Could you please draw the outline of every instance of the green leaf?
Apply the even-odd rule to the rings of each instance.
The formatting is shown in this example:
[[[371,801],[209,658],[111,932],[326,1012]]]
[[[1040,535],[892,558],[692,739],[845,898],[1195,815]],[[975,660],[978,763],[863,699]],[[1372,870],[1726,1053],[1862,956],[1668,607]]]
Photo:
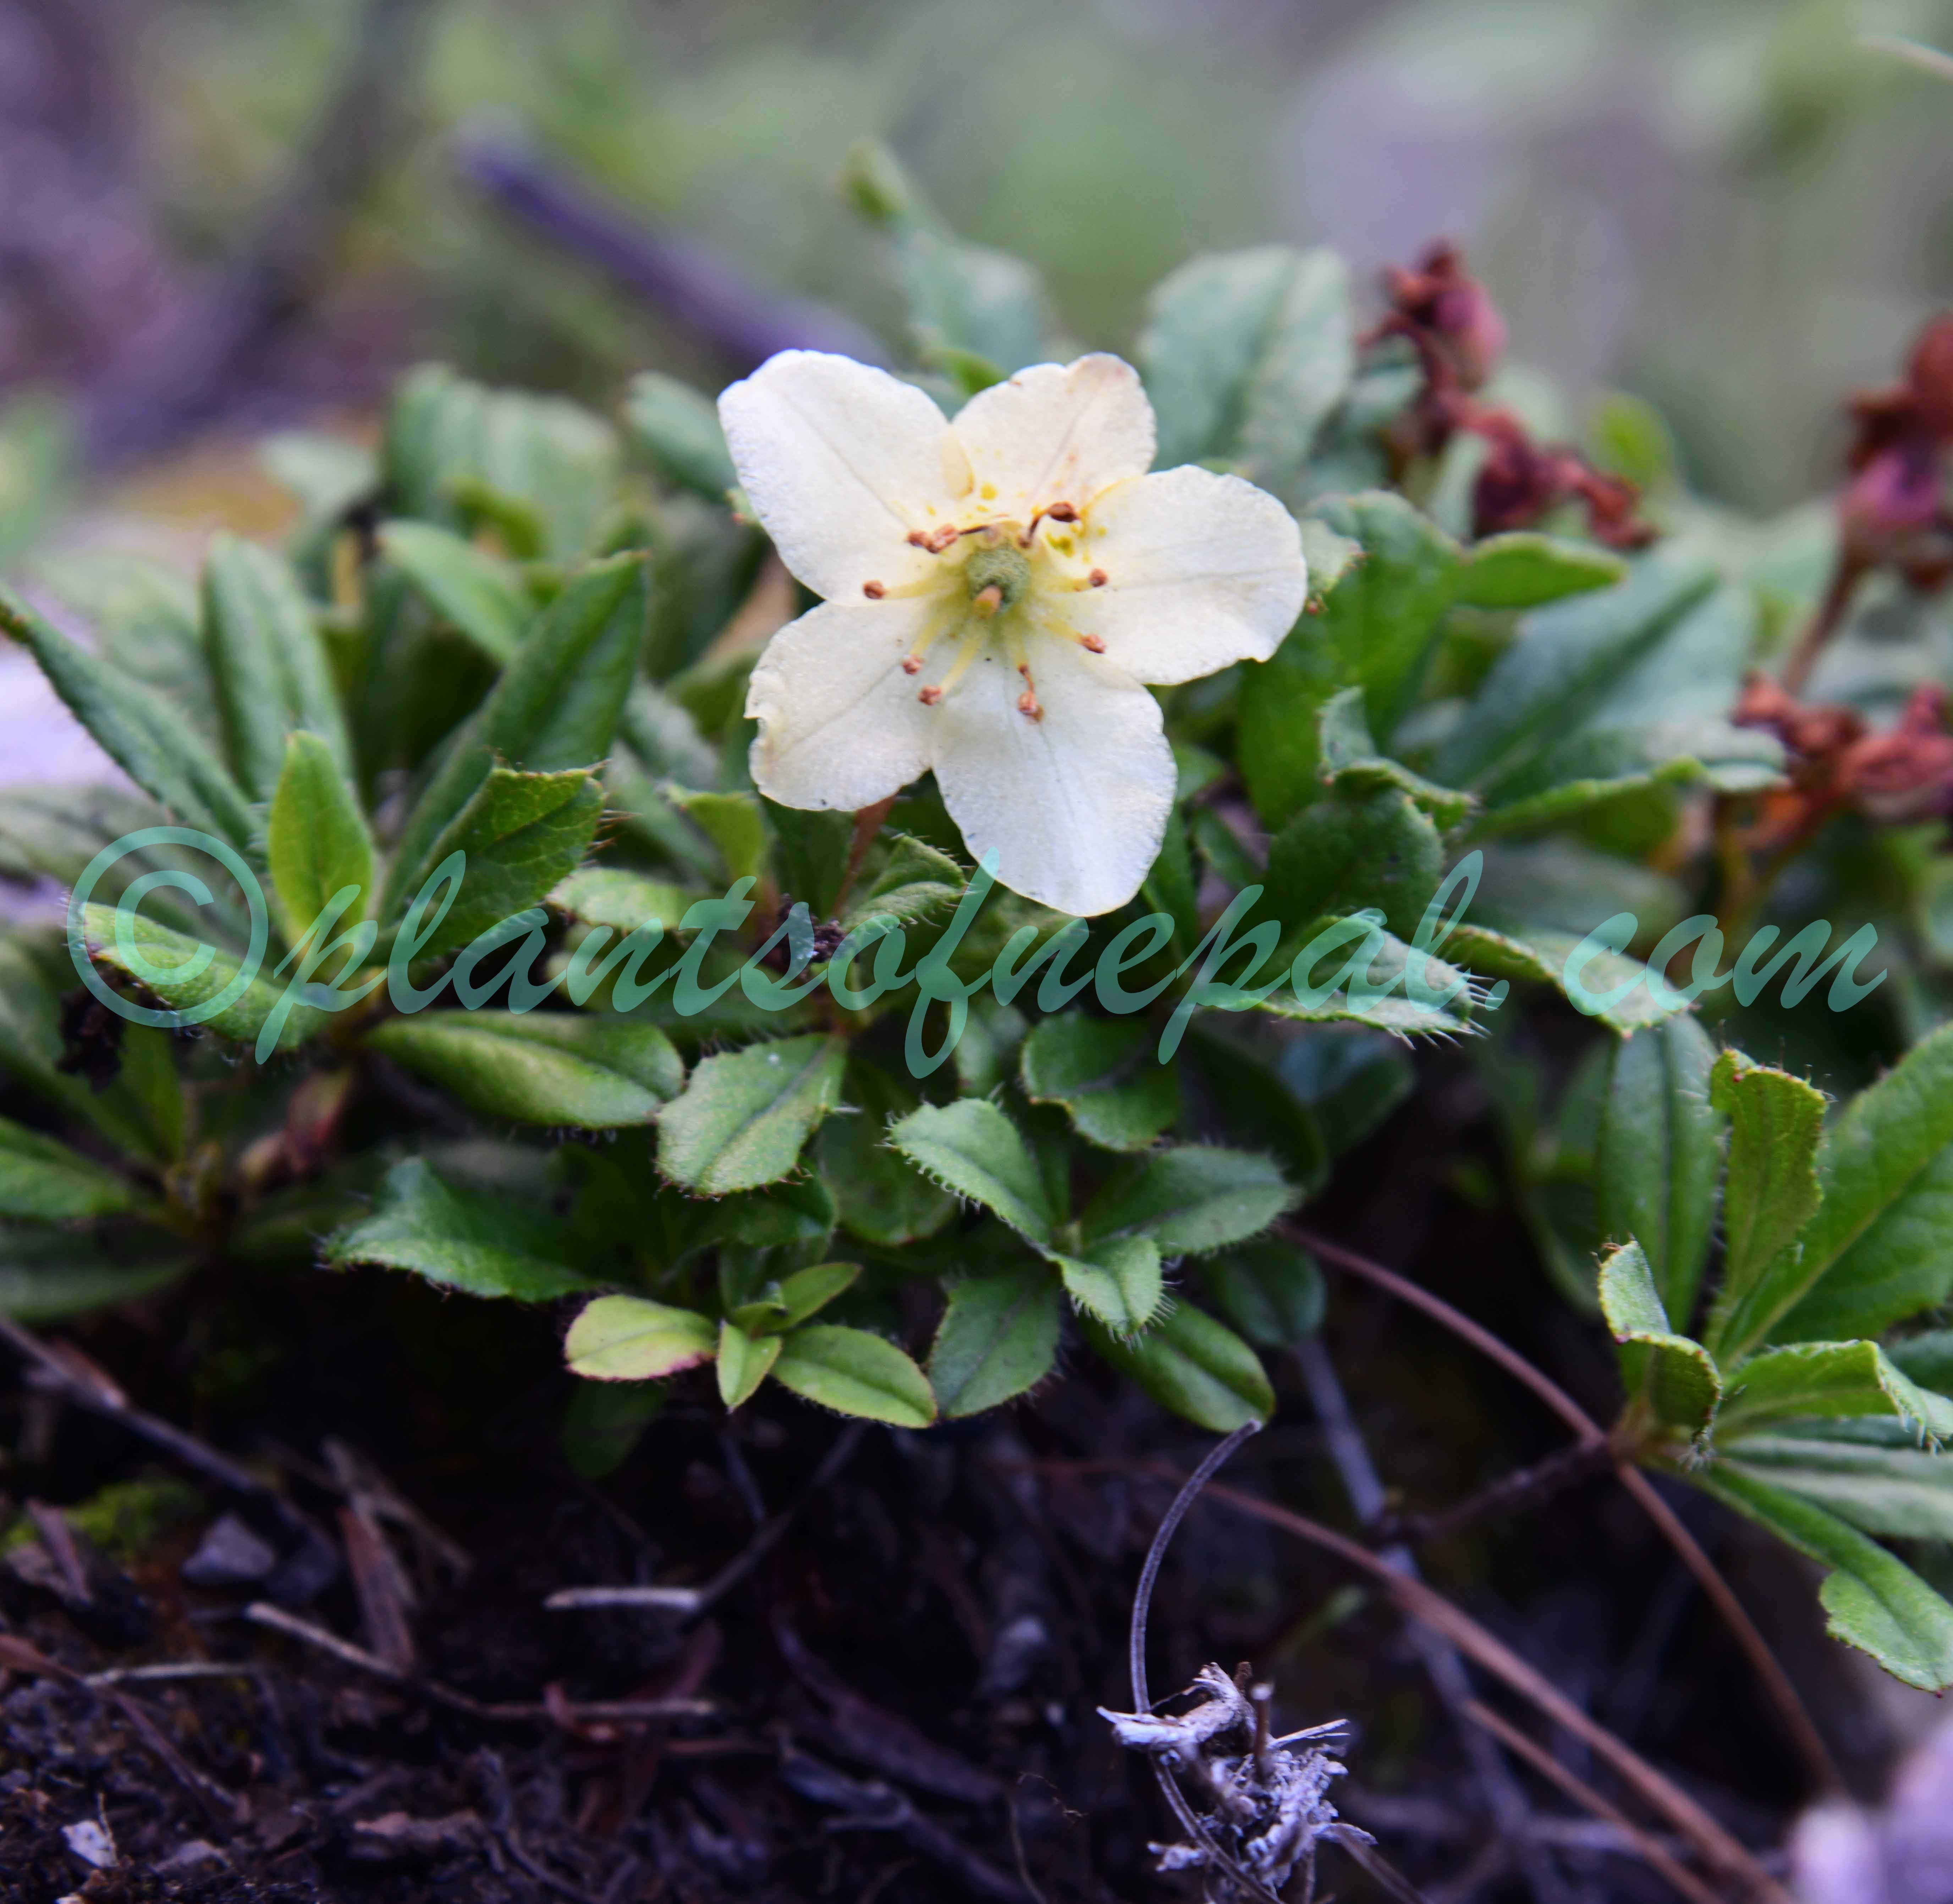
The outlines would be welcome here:
[[[71,554],[52,551],[35,560],[31,572],[35,581],[72,609],[95,631],[101,658],[125,674],[162,691],[180,716],[210,744],[218,741],[215,701],[202,633],[200,605],[196,583],[174,567],[148,558],[99,552]]]
[[[1049,1244],[1058,1220],[1030,1148],[1017,1128],[998,1107],[983,1098],[964,1098],[944,1106],[924,1105],[889,1127],[889,1140],[898,1151],[933,1180],[959,1198],[980,1203],[1036,1243]]]
[[[487,775],[466,806],[435,842],[428,856],[429,875],[453,853],[465,856],[464,875],[450,906],[414,955],[417,963],[464,944],[487,929],[541,902],[580,862],[588,849],[604,805],[601,784],[587,772],[526,773],[498,767]],[[415,894],[403,894],[403,913]]]
[[[889,918],[904,925],[949,913],[964,895],[967,883],[962,868],[947,854],[908,835],[896,834],[889,840],[887,860],[870,885],[848,907],[840,922],[851,931],[871,917]]]
[[[165,1256],[132,1261],[124,1246],[111,1247],[105,1238],[35,1227],[20,1229],[0,1228],[0,1313],[27,1323],[50,1320],[103,1307],[135,1301],[182,1277],[192,1266],[189,1257]]]
[[[1266,1348],[1290,1345],[1313,1336],[1321,1326],[1327,1295],[1320,1269],[1306,1251],[1275,1242],[1252,1244],[1202,1260],[1199,1273],[1209,1292],[1229,1322],[1250,1342]]]
[[[1415,1071],[1400,1041],[1384,1034],[1353,1028],[1324,1029],[1291,1041],[1281,1054],[1277,1066],[1284,1082],[1310,1108],[1332,1154],[1348,1149],[1370,1133],[1415,1088]]]
[[[601,419],[566,399],[486,387],[459,377],[444,365],[418,367],[402,381],[389,416],[383,456],[385,497],[393,512],[456,528],[466,528],[470,513],[498,518],[506,537],[520,521],[533,547],[510,547],[510,553],[567,560],[588,552],[613,502],[619,456],[615,434]]]
[[[1644,1394],[1657,1421],[1696,1437],[1705,1434],[1716,1419],[1724,1384],[1714,1359],[1702,1345],[1672,1329],[1641,1246],[1632,1241],[1607,1252],[1599,1266],[1599,1297],[1603,1314],[1621,1350],[1622,1376],[1631,1395]]]
[[[734,880],[760,872],[766,863],[767,838],[763,810],[758,796],[748,793],[698,791],[671,787],[664,790],[672,804],[694,823],[717,849],[729,878]]]
[[[1155,1316],[1165,1297],[1159,1248],[1146,1236],[1114,1239],[1096,1246],[1085,1259],[1052,1251],[1050,1259],[1060,1270],[1064,1287],[1079,1309],[1117,1333],[1130,1336],[1145,1327]]]
[[[1318,711],[1318,776],[1324,784],[1351,795],[1391,788],[1405,794],[1441,830],[1459,824],[1477,804],[1475,796],[1429,781],[1375,749],[1364,710],[1364,691],[1352,687],[1333,694]]]
[[[659,921],[668,934],[674,932],[694,896],[668,882],[625,869],[588,865],[580,868],[559,882],[548,896],[550,905],[585,924],[608,926],[625,935],[649,920]]]
[[[1294,1203],[1296,1194],[1272,1159],[1262,1154],[1209,1146],[1185,1145],[1155,1152],[1136,1161],[1114,1177],[1084,1213],[1080,1227],[1088,1247],[1134,1234],[1150,1236],[1163,1254],[1205,1254],[1257,1235]]]
[[[287,563],[271,552],[237,537],[221,534],[212,543],[202,574],[205,637],[230,763],[240,785],[257,800],[271,798],[283,766],[287,734],[298,728],[318,735],[346,778],[352,777],[352,762],[345,725],[313,607]]]
[[[572,1470],[588,1480],[600,1480],[615,1472],[631,1455],[647,1423],[663,1407],[666,1391],[652,1386],[629,1386],[578,1380],[565,1405],[557,1429],[559,1445]]]
[[[1472,546],[1459,578],[1455,599],[1463,605],[1487,609],[1530,609],[1567,597],[1619,583],[1627,575],[1627,565],[1619,556],[1589,544],[1571,542],[1528,531],[1492,536]]]
[[[683,1065],[665,1034],[650,1024],[600,1013],[432,1011],[389,1020],[367,1035],[364,1045],[442,1085],[471,1107],[486,1115],[522,1123],[595,1129],[649,1123],[682,1086]]]
[[[1809,1501],[1865,1533],[1901,1538],[1953,1541],[1953,1456],[1910,1445],[1892,1445],[1814,1433],[1750,1433],[1719,1448],[1717,1465],[1723,1471],[1742,1473]]]
[[[442,839],[497,766],[547,774],[590,767],[609,753],[643,638],[646,604],[643,561],[627,555],[588,566],[567,584],[522,642],[486,701],[455,737],[416,800],[403,829],[381,916],[384,922],[394,923],[440,858]]]
[[[1943,1303],[1953,1289],[1953,1260],[1945,1241],[1953,1231],[1953,1028],[1942,1028],[1916,1044],[1886,1076],[1851,1101],[1827,1136],[1818,1159],[1824,1202],[1803,1237],[1798,1301],[1773,1332],[1776,1339],[1841,1339],[1878,1335],[1894,1322]]]
[[[914,189],[892,154],[877,141],[862,141],[848,155],[847,183],[857,210],[889,233],[917,351],[927,362],[938,352],[980,357],[1005,373],[1045,359],[1044,294],[1033,268],[1011,255],[955,238]]]
[[[1088,1319],[1085,1326],[1096,1351],[1165,1408],[1213,1433],[1229,1433],[1251,1420],[1265,1421],[1273,1412],[1274,1395],[1257,1355],[1240,1337],[1203,1312],[1183,1303],[1175,1305],[1142,1336],[1123,1339]]]
[[[285,981],[253,975],[213,1015],[192,1019],[187,1016],[230,990],[246,969],[243,961],[232,954],[119,909],[90,904],[83,909],[83,937],[89,958],[126,974],[168,1010],[186,1015],[184,1022],[199,1024],[220,1036],[242,1043],[254,1043],[284,994]],[[318,1032],[324,1015],[312,1006],[296,1003],[284,1019],[274,1048],[281,1051],[296,1049]]]
[[[537,611],[513,566],[446,529],[427,523],[400,519],[385,525],[379,538],[385,556],[434,611],[498,667],[509,662]]]
[[[398,1163],[389,1172],[373,1214],[329,1237],[324,1246],[325,1260],[337,1267],[369,1263],[414,1272],[437,1284],[478,1295],[540,1302],[591,1287],[593,1279],[572,1264],[578,1248],[569,1226],[540,1206],[519,1197],[447,1184],[422,1158]]]
[[[1311,603],[1319,604],[1362,557],[1362,546],[1353,537],[1343,535],[1312,515],[1298,518]]]
[[[1251,1040],[1234,1042],[1196,1022],[1190,1038],[1199,1069],[1206,1079],[1221,1123],[1235,1136],[1265,1145],[1276,1153],[1299,1199],[1314,1195],[1328,1179],[1330,1159],[1328,1144],[1314,1107],[1282,1070],[1251,1054]]]
[[[1322,631],[1320,616],[1306,615],[1268,662],[1243,663],[1237,700],[1239,767],[1256,813],[1265,828],[1276,829],[1321,793],[1318,719],[1324,704],[1346,683],[1342,658]],[[1254,882],[1257,872],[1218,813],[1202,806],[1191,816],[1194,835],[1228,884],[1238,887]]]
[[[717,758],[701,734],[691,712],[649,681],[641,679],[632,684],[619,719],[618,734],[648,772],[661,780],[672,781],[684,787],[710,787],[717,778]]]
[[[1533,922],[1509,925],[1503,931],[1466,922],[1453,929],[1442,944],[1444,957],[1452,963],[1491,978],[1547,983],[1565,994],[1566,963],[1583,941],[1580,935]],[[1688,1002],[1671,991],[1665,1003],[1646,982],[1635,983],[1622,999],[1594,1014],[1598,1022],[1625,1035],[1688,1010]],[[1582,970],[1582,983],[1589,997],[1603,997],[1632,979],[1644,978],[1647,969],[1639,960],[1600,949],[1590,953]]]
[[[1714,577],[1701,552],[1676,544],[1638,559],[1623,583],[1536,610],[1522,624],[1518,637],[1499,658],[1438,756],[1434,772],[1445,784],[1486,790],[1514,775],[1586,720],[1629,673],[1714,586]]]
[[[1730,1121],[1729,1163],[1723,1195],[1724,1260],[1722,1282],[1706,1335],[1710,1348],[1732,1367],[1763,1338],[1811,1282],[1816,1272],[1795,1241],[1823,1199],[1814,1163],[1823,1126],[1825,1101],[1821,1092],[1785,1073],[1756,1064],[1738,1052],[1729,1050],[1717,1057],[1711,1075],[1711,1101]]]
[[[25,1219],[43,1222],[61,1222],[116,1213],[131,1209],[140,1201],[133,1185],[124,1177],[106,1170],[59,1142],[29,1130],[9,1120],[0,1119],[0,1219]]]
[[[839,1101],[845,1065],[845,1044],[820,1035],[769,1041],[706,1059],[698,1065],[684,1092],[666,1107],[660,1120],[659,1167],[666,1179],[702,1195],[716,1196],[775,1182],[794,1169],[807,1138]]]
[[[167,1032],[131,1024],[123,1033],[121,1071],[99,1091],[86,1078],[58,1069],[64,1054],[60,998],[77,981],[65,941],[56,937],[17,932],[0,937],[0,1064],[80,1123],[92,1126],[116,1147],[155,1163],[173,1163],[181,1152],[185,1112]]]
[[[624,415],[629,443],[639,456],[669,481],[712,503],[722,503],[738,481],[713,399],[688,385],[658,372],[645,372],[633,378],[627,396]]]
[[[799,1328],[783,1339],[783,1349],[773,1370],[775,1380],[805,1398],[840,1413],[908,1428],[927,1427],[936,1417],[936,1401],[924,1374],[902,1350],[881,1337],[858,1329],[817,1324]]]
[[[1953,1684],[1953,1607],[1886,1550],[1821,1508],[1731,1464],[1718,1463],[1691,1474],[1691,1481],[1770,1530],[1806,1556],[1832,1570],[1819,1589],[1832,1636],[1872,1655],[1889,1673],[1908,1683],[1936,1693]]]
[[[359,888],[361,896],[342,915],[344,923],[363,919],[375,896],[372,842],[358,800],[328,744],[315,734],[300,729],[288,736],[284,764],[268,813],[266,853],[282,929],[287,944],[296,947],[322,915],[331,897],[347,885]]]
[[[180,824],[208,832],[248,853],[257,828],[246,794],[202,741],[156,690],[77,647],[3,586],[0,586],[0,629],[27,645],[56,694],[107,753]]]
[[[572,1324],[564,1344],[566,1363],[572,1372],[588,1380],[639,1381],[660,1378],[714,1358],[720,1345],[710,1319],[699,1313],[626,1295],[599,1297],[584,1307]]]
[[[729,1411],[735,1410],[751,1398],[773,1368],[782,1351],[782,1339],[778,1334],[752,1336],[728,1320],[720,1323],[716,1354],[716,1374],[720,1398]]]
[[[1804,1417],[1846,1417],[1886,1416],[1897,1418],[1936,1443],[1953,1437],[1953,1401],[1917,1385],[1895,1366],[1876,1342],[1802,1342],[1766,1351],[1749,1359],[1733,1376],[1722,1426],[1726,1436],[1742,1433],[1748,1426]]]
[[[1953,1329],[1940,1329],[1886,1344],[1886,1352],[1895,1365],[1913,1381],[1942,1393],[1953,1393]]]
[[[828,1262],[810,1266],[771,1285],[758,1297],[734,1310],[732,1319],[745,1329],[758,1333],[777,1333],[801,1324],[853,1286],[861,1273],[859,1264],[845,1262]]]
[[[1725,1119],[1710,1101],[1710,1073],[1716,1051],[1694,1016],[1681,1016],[1642,1029],[1616,1048],[1598,1133],[1594,1179],[1600,1233],[1616,1239],[1634,1238],[1642,1248],[1669,1323],[1686,1330],[1693,1317],[1716,1217]]]
[[[952,1419],[976,1414],[1027,1392],[1045,1378],[1055,1365],[1061,1329],[1061,1304],[1057,1282],[1041,1267],[1026,1267],[964,1278],[952,1286],[930,1355],[928,1375],[942,1414]]]
[[[1143,1020],[1095,1019],[1075,1012],[1045,1019],[1033,1031],[1022,1048],[1019,1067],[1024,1091],[1033,1102],[1062,1104],[1079,1132],[1092,1142],[1114,1151],[1143,1151],[1171,1126],[1179,1113],[1179,1089],[1173,1069],[1158,1062],[1154,1029]]]
[[[955,1213],[955,1201],[885,1141],[887,1121],[915,1109],[916,1097],[880,1069],[863,1064],[851,1070],[848,1096],[858,1109],[857,1114],[829,1116],[819,1132],[815,1146],[822,1175],[833,1192],[842,1226],[864,1241],[891,1247],[936,1233]]]
[[[1415,934],[1444,871],[1444,845],[1437,828],[1407,794],[1386,786],[1367,791],[1346,791],[1340,785],[1297,814],[1270,842],[1265,906],[1286,927],[1299,932],[1321,918],[1349,916],[1374,907],[1392,934],[1407,941]]]
[[[1387,741],[1417,695],[1444,611],[1453,600],[1462,558],[1459,545],[1400,496],[1381,490],[1323,499],[1309,513],[1362,546],[1362,559],[1328,595],[1321,615],[1303,623],[1302,633],[1315,628],[1337,658],[1340,679],[1362,687],[1371,731]],[[1449,785],[1467,784],[1447,769],[1438,776]]]
[[[1273,246],[1195,258],[1165,279],[1151,295],[1137,355],[1158,421],[1158,467],[1206,460],[1232,462],[1254,481],[1279,490],[1300,473],[1320,428],[1343,393],[1355,365],[1346,266],[1334,252]]]

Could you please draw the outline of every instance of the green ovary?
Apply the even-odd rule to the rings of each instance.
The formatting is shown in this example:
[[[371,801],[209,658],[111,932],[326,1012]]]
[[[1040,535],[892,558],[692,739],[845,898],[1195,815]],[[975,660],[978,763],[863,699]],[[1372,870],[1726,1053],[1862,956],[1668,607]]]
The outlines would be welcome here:
[[[970,597],[973,600],[987,587],[995,587],[1001,597],[998,612],[1013,608],[1028,592],[1032,581],[1032,565],[1027,556],[1018,549],[1007,544],[980,548],[971,553],[964,565],[964,578]]]

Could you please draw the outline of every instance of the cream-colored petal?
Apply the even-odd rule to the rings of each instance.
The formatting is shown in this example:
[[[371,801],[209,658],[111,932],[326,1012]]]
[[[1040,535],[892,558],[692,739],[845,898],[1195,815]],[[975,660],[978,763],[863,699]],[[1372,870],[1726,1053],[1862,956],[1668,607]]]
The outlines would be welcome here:
[[[1105,660],[1065,642],[1039,640],[1030,645],[1030,662],[1042,719],[1029,719],[1016,705],[1025,684],[1004,656],[992,650],[976,661],[936,709],[933,757],[939,787],[973,858],[997,852],[997,878],[1010,888],[1058,910],[1088,916],[1116,909],[1135,894],[1157,856],[1175,792],[1175,768],[1158,704],[1144,687]]]
[[[1024,523],[1055,503],[1069,503],[1080,510],[1111,485],[1142,474],[1150,467],[1156,442],[1153,412],[1136,371],[1115,355],[1095,352],[1065,366],[1048,365],[1030,367],[973,396],[955,418],[954,431],[969,458],[976,488],[971,505]]]
[[[777,354],[721,395],[718,409],[741,486],[789,570],[814,592],[842,602],[858,601],[870,581],[893,589],[925,577],[935,559],[906,543],[911,531],[929,531],[957,509],[947,470],[961,468],[940,410],[926,393],[882,371],[834,354],[793,350]]]
[[[917,701],[918,681],[900,666],[928,626],[933,604],[920,600],[857,604],[823,603],[775,634],[750,678],[745,712],[760,725],[750,754],[751,772],[760,791],[780,804],[801,809],[855,810],[885,797],[920,775],[929,765],[933,712]]]
[[[1205,675],[1243,659],[1268,659],[1293,626],[1305,603],[1308,580],[1298,526],[1287,509],[1273,496],[1239,478],[1189,465],[1146,476],[1110,490],[1092,504],[1079,547],[1082,559],[1106,575],[1105,584],[1056,600],[1053,611],[1078,630],[1103,640],[1107,657],[1142,681],[1167,685]]]

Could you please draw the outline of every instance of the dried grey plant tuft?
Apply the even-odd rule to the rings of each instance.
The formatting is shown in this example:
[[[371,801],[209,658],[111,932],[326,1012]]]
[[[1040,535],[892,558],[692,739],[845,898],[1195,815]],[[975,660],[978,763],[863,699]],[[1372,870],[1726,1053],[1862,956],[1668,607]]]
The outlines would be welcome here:
[[[1101,1712],[1121,1745],[1143,1751],[1208,1807],[1204,1817],[1196,1814],[1193,1842],[1154,1846],[1162,1872],[1200,1869],[1207,1874],[1205,1895],[1217,1904],[1282,1894],[1299,1868],[1305,1901],[1313,1895],[1315,1848],[1322,1841],[1368,1845],[1369,1835],[1340,1820],[1327,1789],[1346,1769],[1321,1743],[1348,1730],[1346,1721],[1334,1721],[1278,1738],[1270,1736],[1270,1687],[1247,1684],[1248,1668],[1232,1676],[1212,1663],[1202,1668],[1186,1696],[1199,1702],[1183,1714]]]

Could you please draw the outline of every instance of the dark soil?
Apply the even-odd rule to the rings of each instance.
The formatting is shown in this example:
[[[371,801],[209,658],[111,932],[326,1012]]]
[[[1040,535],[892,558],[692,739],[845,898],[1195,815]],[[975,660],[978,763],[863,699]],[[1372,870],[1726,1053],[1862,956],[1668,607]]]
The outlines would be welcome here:
[[[808,1482],[847,1426],[771,1389],[727,1426],[709,1387],[685,1379],[603,1482],[579,1479],[561,1451],[565,1379],[546,1315],[436,1295],[402,1278],[324,1275],[192,1283],[136,1311],[42,1331],[76,1343],[142,1405],[249,1467],[289,1504],[226,1491],[0,1358],[9,1495],[45,1508],[0,1561],[0,1877],[5,1899],[235,1904],[707,1901],[1132,1900],[1191,1894],[1149,1873],[1147,1843],[1171,1831],[1147,1765],[1113,1746],[1096,1706],[1125,1706],[1127,1615],[1140,1560],[1176,1481],[1211,1445],[1083,1360],[1034,1405],[919,1436],[870,1428],[817,1488]],[[1611,1482],[1596,1481],[1423,1552],[1428,1576],[1755,1845],[1777,1843],[1800,1796],[1797,1773],[1738,1652],[1648,1523]],[[1181,1529],[1156,1599],[1150,1655],[1155,1688],[1183,1683],[1205,1660],[1253,1661],[1289,1727],[1345,1714],[1356,1722],[1341,1802],[1434,1900],[1522,1898],[1459,1741],[1392,1609],[1332,1561],[1218,1503]],[[1440,1060],[1437,1076],[1342,1175],[1352,1188],[1311,1220],[1434,1286],[1537,1357],[1600,1413],[1614,1400],[1605,1344],[1546,1292],[1516,1228],[1461,1204],[1431,1173],[1484,1135],[1478,1104]],[[1333,1285],[1328,1342],[1378,1464],[1409,1508],[1440,1508],[1564,1443],[1531,1401],[1433,1326],[1359,1284]],[[1854,1776],[1874,1781],[1891,1743],[1867,1717],[1861,1681],[1822,1637],[1797,1565],[1694,1499],[1676,1497],[1784,1650]],[[1346,1527],[1349,1512],[1295,1370],[1277,1364],[1277,1418],[1230,1466],[1230,1481]],[[1669,1893],[1528,1773],[1520,1774],[1567,1900],[1657,1900]],[[702,1583],[803,1495],[804,1509],[737,1584],[697,1618],[657,1608],[545,1609],[566,1586]],[[99,1547],[72,1534],[105,1486],[153,1476],[188,1480],[199,1493],[167,1527]],[[230,1586],[187,1582],[183,1567],[230,1512],[284,1564]],[[399,1663],[390,1680],[244,1613],[281,1599],[285,1615]],[[88,1674],[158,1664],[234,1664],[237,1674],[87,1683]],[[676,1699],[698,1709],[621,1719],[582,1707]],[[1577,1772],[1606,1786],[1585,1753],[1509,1707]],[[1331,1852],[1327,1881],[1345,1899],[1378,1895]]]

